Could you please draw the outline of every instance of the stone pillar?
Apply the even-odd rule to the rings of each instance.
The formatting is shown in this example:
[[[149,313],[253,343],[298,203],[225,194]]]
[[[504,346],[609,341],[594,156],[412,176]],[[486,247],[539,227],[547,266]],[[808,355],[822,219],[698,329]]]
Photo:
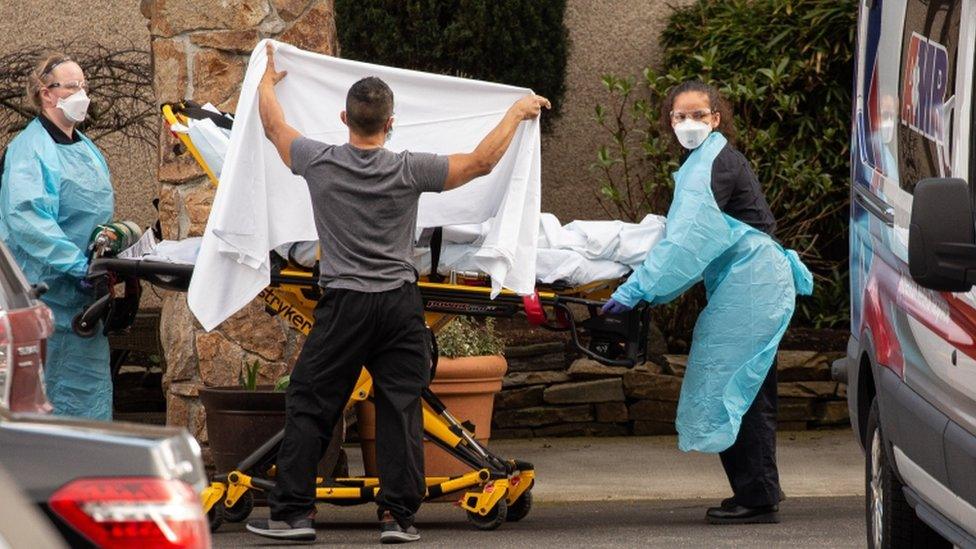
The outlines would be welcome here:
[[[141,12],[148,20],[153,58],[155,93],[159,104],[187,99],[201,103],[210,102],[225,111],[234,112],[249,53],[262,38],[275,38],[304,49],[335,55],[338,49],[332,0],[141,0]],[[200,386],[236,385],[244,363],[261,362],[261,383],[270,383],[289,371],[301,347],[302,339],[281,320],[265,313],[262,303],[257,300],[213,331],[205,333],[189,311],[184,293],[164,292],[160,332],[167,366],[163,382],[167,397],[167,424],[187,427],[204,446],[207,441],[204,412],[197,397]],[[176,156],[173,149],[177,142],[161,124],[158,169],[161,226],[166,239],[181,239],[203,235],[215,190],[190,155]]]

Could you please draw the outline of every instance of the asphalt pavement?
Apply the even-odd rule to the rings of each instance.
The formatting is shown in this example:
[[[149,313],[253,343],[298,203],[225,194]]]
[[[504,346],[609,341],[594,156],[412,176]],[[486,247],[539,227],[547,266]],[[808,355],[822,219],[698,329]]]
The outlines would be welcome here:
[[[417,525],[423,538],[411,547],[481,547],[504,548],[547,547],[825,547],[864,547],[865,541],[863,498],[858,497],[790,498],[781,505],[781,523],[776,525],[714,526],[705,523],[703,516],[708,505],[700,500],[665,500],[539,503],[522,522],[504,524],[497,530],[488,532],[475,530],[467,523],[463,511],[450,504],[429,504],[420,509]],[[378,529],[373,508],[368,505],[348,508],[320,507],[317,525],[319,547],[360,547],[378,544]],[[214,547],[280,547],[289,545],[264,540],[245,531],[243,524],[225,524],[214,537]],[[257,509],[254,516],[266,516],[267,509]]]
[[[501,456],[529,461],[536,466],[535,505],[529,516],[519,523],[506,523],[494,532],[476,531],[466,520],[464,511],[450,504],[426,504],[417,516],[423,539],[417,546],[456,547],[665,547],[864,547],[864,465],[860,448],[849,430],[778,433],[778,459],[782,485],[788,499],[782,504],[780,525],[712,526],[704,522],[705,509],[731,494],[717,456],[677,451],[674,437],[566,438],[493,441],[491,448]],[[372,504],[345,508],[320,504],[317,518],[318,546],[358,546],[378,543],[378,531]],[[245,532],[243,524],[225,524],[214,536],[214,547],[281,547]],[[352,474],[361,470],[357,450],[348,448]],[[267,508],[257,508],[253,517],[267,516]]]

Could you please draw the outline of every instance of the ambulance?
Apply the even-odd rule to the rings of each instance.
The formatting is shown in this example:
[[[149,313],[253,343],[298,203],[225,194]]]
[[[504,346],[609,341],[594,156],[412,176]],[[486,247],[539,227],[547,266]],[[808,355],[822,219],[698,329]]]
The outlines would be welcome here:
[[[834,378],[847,382],[851,424],[865,451],[867,543],[871,547],[976,547],[976,289],[976,216],[976,156],[974,86],[976,63],[976,0],[860,0],[851,133],[850,276],[851,332],[845,357],[834,364]]]

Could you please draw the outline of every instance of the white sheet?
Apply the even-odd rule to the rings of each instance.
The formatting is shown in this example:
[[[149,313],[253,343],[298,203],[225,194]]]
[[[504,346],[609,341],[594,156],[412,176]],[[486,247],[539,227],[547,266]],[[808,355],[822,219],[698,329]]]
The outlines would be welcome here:
[[[265,40],[252,53],[244,80],[223,171],[189,289],[188,304],[205,329],[210,330],[252,300],[270,281],[269,250],[285,243],[317,239],[309,196],[304,180],[291,174],[263,133],[258,113],[256,87],[266,66]],[[531,91],[515,87],[360,63],[309,53],[276,41],[276,67],[289,73],[276,89],[288,122],[308,137],[332,143],[345,143],[348,131],[339,119],[347,90],[357,80],[370,74],[384,79],[395,92],[395,118],[393,136],[387,147],[395,152],[406,149],[444,154],[471,151],[498,122],[513,102]],[[508,151],[491,174],[452,192],[421,196],[418,221],[420,227],[481,223],[492,219],[491,228],[474,256],[479,269],[492,275],[494,295],[504,287],[521,294],[532,293],[535,281],[535,261],[539,222],[541,166],[539,120],[522,123]]]
[[[566,249],[541,249],[537,250],[536,271],[539,282],[546,284],[561,282],[573,285],[581,285],[593,281],[620,278],[631,271],[630,266],[603,259],[589,259],[577,251]],[[439,275],[449,276],[451,271],[464,272],[480,272],[474,260],[474,255],[478,248],[468,244],[448,244],[443,247],[438,266]],[[431,258],[429,249],[416,249],[414,259],[414,264],[422,275],[429,275]]]
[[[180,264],[195,265],[201,245],[201,237],[195,237],[179,241],[164,240],[155,245],[154,249],[148,253],[144,253],[141,258],[146,260]]]
[[[538,281],[547,284],[562,282],[572,285],[580,285],[595,281],[619,278],[629,273],[631,268],[643,262],[653,246],[663,237],[666,218],[650,214],[639,224],[597,221],[574,221],[562,227],[553,214],[542,214],[542,227],[536,259],[536,273]],[[444,227],[442,252],[438,267],[439,274],[449,276],[452,271],[479,272],[476,255],[480,249],[478,245],[490,231],[488,223]],[[164,241],[141,247],[135,246],[119,256],[175,263],[194,264],[201,242],[201,238],[191,238],[181,241]],[[311,268],[317,258],[317,240],[279,246],[275,250],[283,257],[289,257],[306,267]],[[420,273],[426,275],[430,273],[431,254],[428,247],[414,250],[414,263]],[[553,247],[548,239],[553,238],[559,246]],[[599,252],[600,257],[595,257],[594,249]],[[620,261],[612,258],[623,258],[629,261]]]
[[[536,264],[536,275],[539,282],[549,284],[559,281],[574,285],[624,276],[634,267],[644,261],[650,250],[665,234],[666,218],[658,215],[648,215],[638,224],[615,221],[575,221],[563,226],[553,214],[543,213],[541,217]],[[490,230],[489,224],[444,227],[444,244],[438,267],[439,273],[446,276],[452,271],[480,271],[473,258],[478,244]],[[420,272],[427,275],[430,271],[430,253],[426,250],[416,250],[414,262]]]
[[[546,248],[576,251],[588,259],[599,260],[607,260],[633,267],[643,262],[650,248],[664,236],[666,223],[665,216],[649,214],[638,224],[628,223],[621,221],[574,221],[563,226],[553,214],[542,214],[541,219],[540,249]]]

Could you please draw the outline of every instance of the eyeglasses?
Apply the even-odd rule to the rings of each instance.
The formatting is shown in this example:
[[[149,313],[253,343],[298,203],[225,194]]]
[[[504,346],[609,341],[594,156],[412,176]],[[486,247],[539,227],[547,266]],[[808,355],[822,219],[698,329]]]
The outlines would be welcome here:
[[[671,120],[676,123],[684,122],[686,120],[691,119],[695,121],[700,121],[714,113],[709,109],[703,109],[687,112],[681,112],[673,111],[669,113]]]
[[[58,88],[63,88],[73,92],[83,89],[87,92],[89,88],[89,84],[84,80],[80,80],[76,81],[56,82],[45,86],[49,89]]]

